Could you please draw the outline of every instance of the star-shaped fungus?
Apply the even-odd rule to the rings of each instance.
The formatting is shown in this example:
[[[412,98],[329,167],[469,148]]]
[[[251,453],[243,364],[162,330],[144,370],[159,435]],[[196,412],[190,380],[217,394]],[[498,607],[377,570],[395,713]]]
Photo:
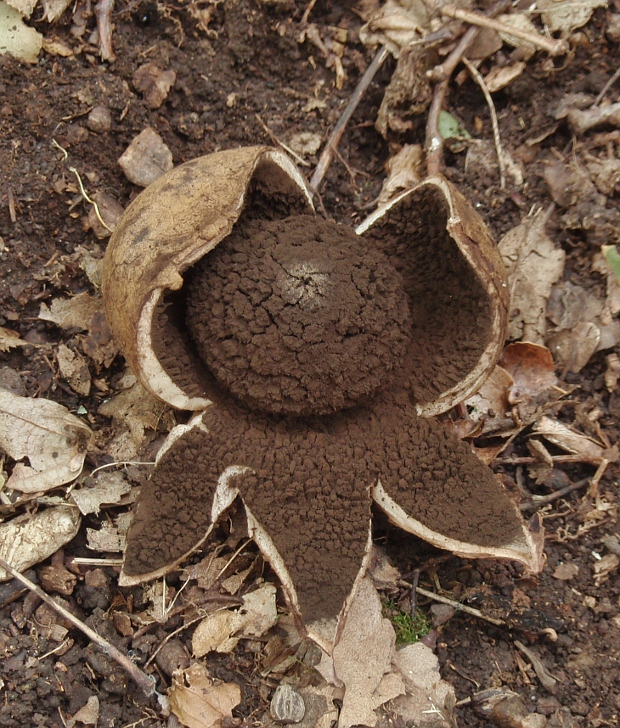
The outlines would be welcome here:
[[[328,652],[371,553],[371,500],[399,527],[458,555],[518,560],[534,571],[541,567],[538,540],[525,526],[516,507],[493,474],[470,449],[430,416],[444,412],[476,390],[495,364],[503,343],[508,301],[500,259],[480,218],[443,177],[432,177],[378,211],[356,231],[315,217],[303,178],[285,156],[270,148],[254,147],[219,153],[183,164],[153,184],[131,204],[112,237],[104,265],[104,295],[109,323],[138,377],[151,392],[177,408],[198,411],[191,421],[174,429],[159,454],[156,470],[140,495],[129,533],[121,584],[134,584],[169,572],[204,542],[216,522],[238,496],[246,508],[249,532],[280,579],[287,600],[301,627]]]

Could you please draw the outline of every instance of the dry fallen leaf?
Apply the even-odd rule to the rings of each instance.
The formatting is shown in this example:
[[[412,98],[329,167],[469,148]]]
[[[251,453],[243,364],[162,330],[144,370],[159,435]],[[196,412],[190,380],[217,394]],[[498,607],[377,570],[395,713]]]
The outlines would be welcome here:
[[[617,447],[606,448],[591,438],[548,416],[544,416],[532,426],[533,432],[540,435],[567,452],[582,457],[584,461],[599,462],[605,459],[612,462],[618,459]]]
[[[160,107],[167,97],[176,80],[176,73],[172,70],[163,71],[155,64],[150,62],[141,66],[134,72],[132,80],[135,88],[143,94],[146,104],[149,109],[156,109]]]
[[[195,664],[184,670],[176,671],[173,675],[173,682],[168,691],[170,706],[170,710],[186,728],[221,728],[223,718],[232,718],[232,709],[241,702],[241,691],[238,685],[230,683],[215,684],[208,676],[205,667],[199,664]]]
[[[343,629],[333,651],[333,664],[335,675],[345,685],[345,690],[338,728],[348,728],[358,724],[373,726],[377,723],[377,714],[373,711],[378,705],[374,694],[378,689],[385,674],[389,672],[395,649],[395,634],[390,621],[383,617],[380,597],[369,578],[363,578],[360,583],[349,609]]]
[[[384,182],[377,203],[380,207],[400,193],[411,188],[420,182],[421,178],[420,172],[424,161],[424,153],[420,144],[405,144],[396,155],[390,158],[387,164],[388,176]]]
[[[45,303],[41,304],[39,315],[40,319],[54,323],[64,329],[71,329],[76,328],[85,331],[89,330],[94,315],[103,308],[102,300],[91,296],[86,292],[69,299],[54,299],[49,308]]]
[[[102,472],[94,477],[95,483],[94,487],[82,487],[71,492],[71,496],[82,514],[85,515],[93,513],[98,514],[103,503],[108,504],[117,504],[124,495],[130,492],[131,487],[122,474],[118,472],[108,473]]]
[[[554,372],[555,365],[550,351],[546,347],[526,342],[515,342],[504,349],[500,362],[501,366],[511,375],[514,382],[509,391],[509,399],[512,404],[541,394],[557,384],[557,378]]]
[[[126,536],[131,520],[131,513],[124,513],[117,517],[114,525],[108,521],[104,521],[100,530],[87,528],[87,548],[96,551],[106,553],[121,553],[125,551],[126,547]]]
[[[470,418],[475,422],[483,421],[483,426],[480,435],[509,429],[514,424],[510,416],[511,406],[509,400],[509,395],[514,385],[514,381],[512,377],[502,366],[496,365],[491,374],[476,394],[464,402],[468,409]]]
[[[90,696],[85,705],[76,712],[73,717],[67,718],[66,723],[66,728],[73,728],[77,723],[81,723],[86,726],[98,724],[100,708],[97,696]]]
[[[79,530],[80,516],[77,509],[67,506],[60,506],[47,509],[36,514],[14,519],[0,525],[0,557],[16,569],[23,572],[52,555],[60,548],[73,539]],[[11,578],[4,570],[0,569],[0,581],[5,581]]]
[[[226,610],[215,612],[204,619],[197,627],[192,638],[192,649],[195,657],[199,658],[212,651],[227,653],[233,650],[241,637],[260,637],[277,622],[276,596],[276,589],[273,584],[265,583],[258,589],[243,596],[244,605],[237,610]]]
[[[566,581],[570,580],[574,578],[578,575],[579,571],[579,567],[576,563],[572,562],[565,562],[558,565],[553,573],[553,577],[556,579]]]
[[[404,681],[406,693],[391,702],[390,707],[408,725],[414,725],[420,728],[429,728],[439,726],[450,726],[455,724],[453,713],[456,702],[454,688],[441,678],[438,659],[431,649],[419,641],[418,643],[399,649],[394,656],[394,668]]]
[[[83,396],[88,396],[91,388],[91,377],[87,362],[83,356],[77,351],[71,349],[64,344],[60,344],[57,351],[57,362],[61,376],[66,380],[74,391]]]
[[[593,564],[593,569],[595,585],[598,586],[602,583],[607,580],[608,576],[620,566],[620,557],[614,553],[608,553]]]
[[[0,352],[6,352],[13,348],[20,346],[26,346],[31,345],[26,341],[22,340],[17,333],[9,329],[0,326]]]
[[[522,74],[526,67],[525,61],[518,61],[508,66],[499,67],[494,67],[484,78],[486,84],[489,92],[494,93],[506,87]]]
[[[428,7],[423,2],[400,2],[396,0],[388,0],[369,17],[367,22],[360,30],[359,35],[360,39],[366,46],[375,47],[380,44],[384,45],[397,59],[402,49],[419,40],[426,35],[428,26],[430,20]]]
[[[521,339],[538,344],[544,344],[546,326],[545,315],[546,305],[553,285],[561,276],[564,270],[565,252],[545,234],[546,214],[542,210],[536,215],[525,219],[522,223],[505,234],[499,242],[499,247],[507,272],[510,288],[512,313],[509,325],[508,337],[516,340]]]
[[[19,462],[14,466],[13,473],[7,482],[6,487],[30,493],[45,491],[71,481],[77,477],[82,469],[85,456],[92,437],[90,428],[60,404],[49,400],[20,397],[0,388],[0,447],[14,460],[28,459],[29,465]]]
[[[568,34],[586,24],[590,19],[596,8],[608,6],[608,0],[560,0],[536,0],[536,8],[542,12],[541,19],[551,33],[561,31]]]
[[[120,393],[103,403],[99,409],[99,414],[112,418],[117,426],[117,433],[108,446],[108,453],[116,460],[131,460],[135,458],[144,441],[146,430],[156,430],[162,418],[169,409],[166,405],[146,391],[133,375],[129,374],[123,377],[123,384],[125,388]]]

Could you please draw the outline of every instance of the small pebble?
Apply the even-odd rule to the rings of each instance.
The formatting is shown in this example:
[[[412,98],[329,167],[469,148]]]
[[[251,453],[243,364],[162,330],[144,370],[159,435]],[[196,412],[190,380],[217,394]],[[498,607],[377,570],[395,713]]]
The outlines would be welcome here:
[[[172,676],[173,672],[180,668],[184,669],[189,667],[190,662],[182,642],[177,639],[172,639],[165,643],[155,658],[157,664],[166,675]]]
[[[282,723],[286,724],[297,723],[301,721],[305,714],[305,706],[303,698],[295,688],[288,684],[281,684],[276,690],[271,701],[270,708],[270,712],[272,717]]]
[[[433,626],[438,627],[450,620],[455,615],[455,608],[446,604],[433,604],[430,609],[432,616],[432,620]]]
[[[88,115],[86,122],[87,127],[92,131],[96,133],[106,133],[110,131],[112,123],[112,120],[110,112],[105,106],[95,106]]]
[[[146,187],[174,167],[172,153],[154,129],[148,127],[135,137],[120,158],[118,162],[126,176],[130,181],[139,186]]]

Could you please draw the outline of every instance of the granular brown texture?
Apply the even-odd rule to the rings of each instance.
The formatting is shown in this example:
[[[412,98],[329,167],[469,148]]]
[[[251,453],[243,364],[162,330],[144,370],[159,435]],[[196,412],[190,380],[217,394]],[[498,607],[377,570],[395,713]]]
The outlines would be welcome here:
[[[332,412],[351,406],[389,382],[391,373],[401,366],[408,342],[410,325],[407,301],[400,276],[381,253],[365,245],[352,230],[307,214],[274,221],[252,220],[236,228],[231,235],[192,268],[187,296],[187,322],[198,352],[216,378],[237,397],[256,409],[300,415]]]
[[[386,492],[411,516],[435,532],[484,547],[507,545],[520,535],[520,524],[513,508],[489,469],[479,461],[470,449],[436,422],[418,418],[406,392],[380,395],[370,404],[327,416],[298,419],[261,415],[234,404],[209,408],[203,417],[209,433],[195,430],[178,441],[162,459],[149,483],[144,487],[129,536],[125,570],[129,574],[147,573],[174,561],[202,538],[210,522],[211,504],[218,475],[231,465],[247,466],[252,472],[236,478],[235,484],[252,513],[268,532],[284,560],[295,584],[305,621],[337,615],[360,569],[370,522],[370,489],[379,477]]]
[[[491,309],[487,293],[446,229],[449,210],[441,191],[426,187],[409,195],[372,226],[364,235],[365,241],[383,251],[402,276],[409,301],[412,323],[411,345],[407,357],[407,374],[412,394],[417,402],[429,402],[461,381],[475,366],[488,343],[491,330]]]

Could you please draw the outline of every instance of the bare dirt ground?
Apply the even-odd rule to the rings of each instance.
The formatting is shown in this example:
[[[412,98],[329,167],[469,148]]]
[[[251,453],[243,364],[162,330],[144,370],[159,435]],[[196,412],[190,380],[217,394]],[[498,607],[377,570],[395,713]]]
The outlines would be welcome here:
[[[324,143],[374,53],[359,43],[360,18],[350,8],[319,0],[310,17],[322,37],[332,37],[334,27],[348,31],[341,61],[346,78],[340,90],[315,44],[298,40],[305,4],[232,0],[213,4],[206,33],[183,3],[119,2],[113,11],[115,62],[101,63],[95,42],[86,41],[95,24],[91,16],[81,40],[72,35],[73,7],[53,27],[34,16],[33,26],[73,51],[65,57],[44,51],[33,65],[0,55],[0,325],[17,333],[25,344],[0,352],[0,385],[20,395],[55,400],[83,419],[95,431],[96,443],[87,457],[84,474],[115,459],[150,461],[167,430],[185,416],[169,412],[124,410],[114,419],[99,412],[102,405],[123,388],[124,360],[100,354],[108,342],[100,331],[95,358],[82,354],[88,370],[89,392],[61,374],[58,358],[59,345],[83,352],[84,330],[78,325],[66,328],[40,318],[41,304],[97,291],[97,276],[87,276],[88,262],[100,260],[107,241],[94,235],[92,210],[81,194],[73,166],[89,194],[106,193],[125,207],[140,190],[128,180],[116,162],[133,138],[149,125],[160,134],[177,164],[220,149],[281,141],[296,146],[295,135],[308,132]],[[617,549],[618,463],[609,463],[599,484],[597,504],[587,494],[588,484],[544,505],[547,564],[542,574],[532,578],[510,565],[448,557],[379,521],[374,535],[404,577],[384,592],[404,612],[410,607],[410,589],[404,585],[419,568],[421,585],[505,620],[501,627],[459,612],[441,625],[424,597],[417,604],[435,623],[430,640],[439,658],[443,677],[456,688],[458,724],[473,727],[493,724],[469,698],[482,689],[504,687],[520,695],[529,713],[547,717],[548,728],[617,726],[620,710],[620,573],[616,567],[595,579],[597,562]],[[613,8],[600,8],[580,31],[566,66],[538,52],[518,78],[494,96],[502,142],[522,169],[523,185],[510,176],[502,190],[495,165],[465,166],[465,152],[447,152],[445,175],[459,186],[499,240],[531,211],[556,203],[547,223],[547,235],[567,254],[563,280],[604,298],[606,279],[591,266],[602,244],[618,242],[614,219],[620,186],[617,176],[602,199],[585,204],[565,179],[553,190],[544,172],[559,160],[582,169],[588,160],[617,156],[618,132],[609,124],[576,141],[566,121],[552,112],[567,94],[598,94],[618,66],[618,44],[606,35]],[[94,696],[99,698],[98,726],[175,726],[175,718],[162,718],[155,701],[146,699],[114,662],[100,655],[76,629],[50,630],[57,618],[14,581],[0,586],[0,726],[61,726]],[[95,561],[107,556],[87,548],[87,529],[99,529],[130,507],[131,495],[120,503],[84,517],[79,535],[52,559],[65,581],[56,590],[40,564],[28,572],[86,622],[144,666],[157,647],[191,615],[192,599],[210,605],[233,604],[261,575],[276,582],[247,546],[235,571],[254,565],[239,592],[224,597],[217,584],[178,602],[185,609],[155,621],[143,587],[118,588],[116,568]],[[327,216],[352,226],[366,217],[381,189],[387,159],[404,143],[423,143],[425,116],[413,117],[410,130],[383,138],[373,125],[396,62],[390,57],[375,77],[352,118],[319,193]],[[270,725],[269,701],[283,676],[303,687],[320,678],[300,658],[283,664],[288,654],[268,637],[242,641],[231,654],[210,653],[204,660],[211,676],[240,685],[242,698],[228,725]],[[560,387],[569,394],[552,410],[555,418],[618,443],[620,400],[616,382],[604,377],[617,346],[594,353],[578,373],[559,365]],[[524,428],[491,466],[524,488],[523,501],[593,476],[597,466],[591,462],[555,462],[538,484],[528,468],[530,430]],[[493,141],[489,110],[480,89],[469,77],[451,86],[447,108],[475,138]],[[148,61],[177,74],[163,105],[152,110],[135,86],[134,73]],[[193,626],[187,626],[149,666],[164,693],[173,669],[188,664]],[[56,492],[29,497],[8,493],[0,506],[4,519],[35,512],[49,503]],[[555,685],[546,689],[515,640],[530,648],[553,676]],[[119,445],[118,436],[139,421],[141,452]],[[224,555],[234,553],[240,540],[231,536],[231,522],[223,525],[212,543],[228,539]],[[109,109],[110,130],[86,120],[95,105]],[[132,464],[123,470],[131,485],[140,486],[149,470]],[[597,220],[588,225],[568,218],[583,203]],[[319,149],[311,148],[302,171],[308,178],[317,161]],[[171,590],[181,586],[176,573],[168,579]],[[13,460],[4,459],[4,474],[12,472]],[[619,87],[612,87],[607,98],[616,101]],[[549,444],[551,456],[563,452]]]

